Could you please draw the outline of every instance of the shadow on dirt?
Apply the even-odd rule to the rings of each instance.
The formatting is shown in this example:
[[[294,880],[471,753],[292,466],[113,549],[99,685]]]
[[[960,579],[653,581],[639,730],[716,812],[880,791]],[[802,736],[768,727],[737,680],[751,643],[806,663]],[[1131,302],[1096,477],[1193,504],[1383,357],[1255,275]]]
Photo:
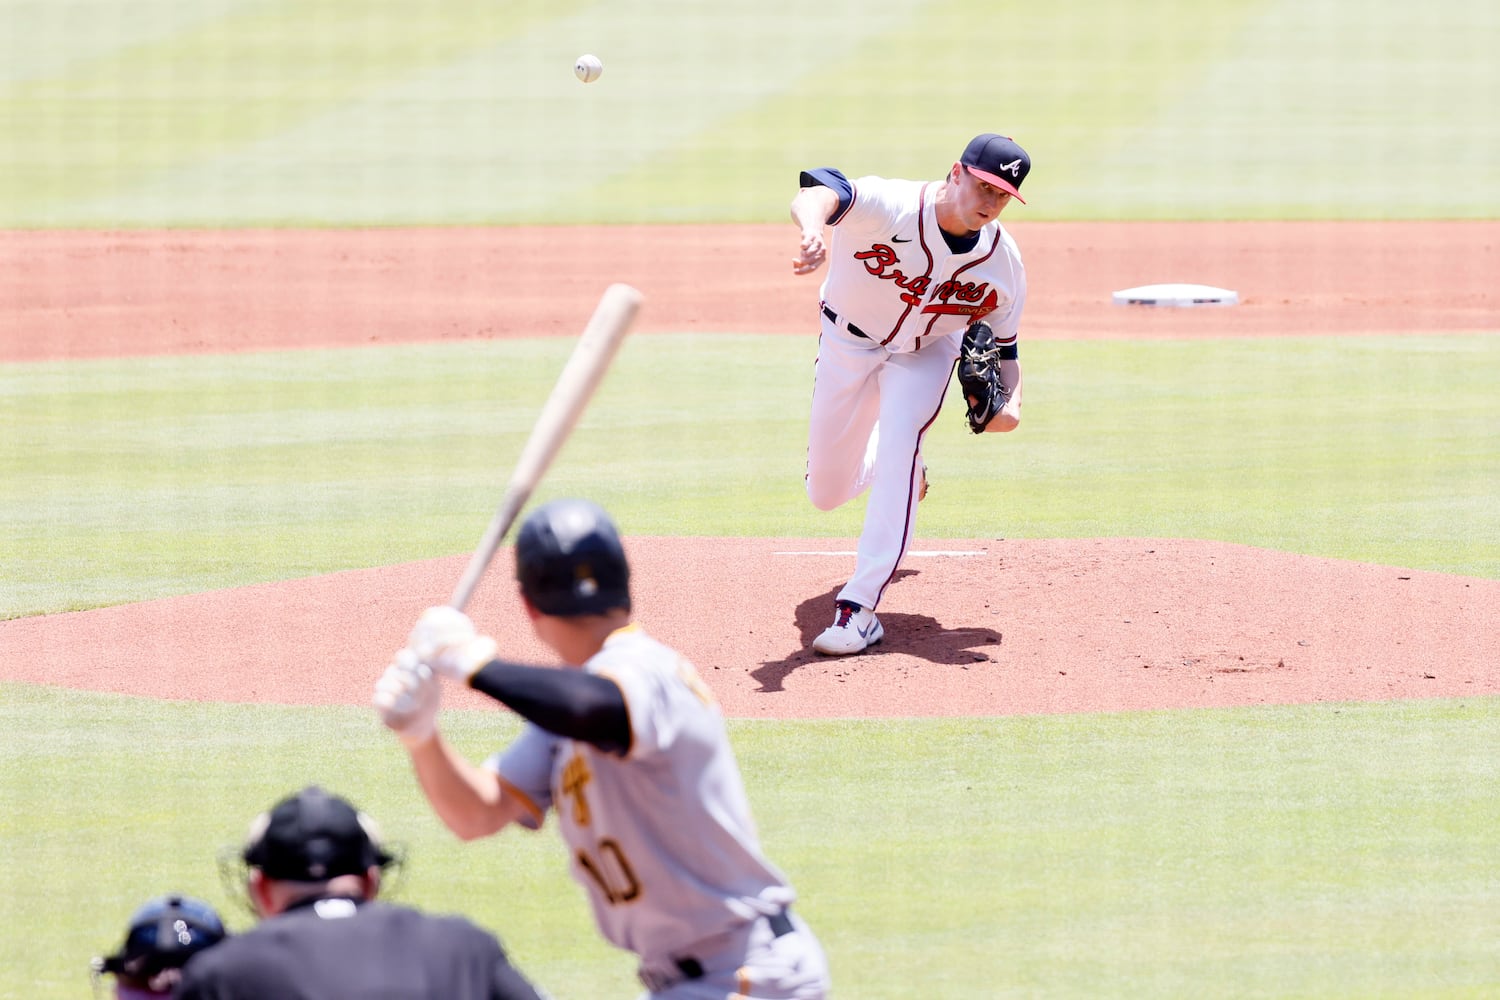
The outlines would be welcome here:
[[[785,679],[799,668],[809,664],[843,663],[848,664],[878,662],[882,654],[901,653],[940,665],[960,665],[991,660],[981,647],[1001,645],[1002,633],[989,629],[966,627],[948,629],[932,616],[906,613],[878,613],[885,635],[882,641],[857,655],[839,658],[820,655],[811,649],[811,643],[831,621],[839,587],[835,586],[823,593],[803,600],[795,609],[795,621],[800,639],[800,648],[781,659],[764,662],[749,673],[759,684],[758,693],[783,692]],[[908,569],[898,571],[895,582],[920,572]]]

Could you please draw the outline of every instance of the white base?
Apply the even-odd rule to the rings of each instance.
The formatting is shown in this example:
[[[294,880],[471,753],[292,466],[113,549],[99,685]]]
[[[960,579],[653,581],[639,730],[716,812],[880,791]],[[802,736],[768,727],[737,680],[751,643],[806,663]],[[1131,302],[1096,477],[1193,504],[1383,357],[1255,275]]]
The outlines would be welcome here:
[[[1200,284],[1182,283],[1160,283],[1121,290],[1113,293],[1113,303],[1119,305],[1146,305],[1179,307],[1236,305],[1239,300],[1238,293],[1234,290]]]

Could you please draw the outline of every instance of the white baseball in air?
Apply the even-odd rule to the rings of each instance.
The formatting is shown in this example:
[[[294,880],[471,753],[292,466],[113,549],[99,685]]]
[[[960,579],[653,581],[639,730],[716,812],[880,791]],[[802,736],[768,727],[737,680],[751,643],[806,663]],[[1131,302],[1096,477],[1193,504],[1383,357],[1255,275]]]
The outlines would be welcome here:
[[[581,82],[590,83],[599,78],[603,71],[603,66],[601,61],[598,57],[591,54],[586,54],[579,57],[575,63],[574,73]]]

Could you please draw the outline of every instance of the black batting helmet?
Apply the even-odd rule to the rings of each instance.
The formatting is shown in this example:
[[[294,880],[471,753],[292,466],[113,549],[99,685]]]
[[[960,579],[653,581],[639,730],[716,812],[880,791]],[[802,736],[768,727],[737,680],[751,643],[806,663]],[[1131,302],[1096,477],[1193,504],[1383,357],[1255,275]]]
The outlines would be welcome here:
[[[617,530],[606,512],[592,501],[571,498],[552,501],[536,509],[521,526],[515,548],[517,581],[525,598],[544,615],[573,616],[602,613],[616,608],[630,610],[629,568]]]

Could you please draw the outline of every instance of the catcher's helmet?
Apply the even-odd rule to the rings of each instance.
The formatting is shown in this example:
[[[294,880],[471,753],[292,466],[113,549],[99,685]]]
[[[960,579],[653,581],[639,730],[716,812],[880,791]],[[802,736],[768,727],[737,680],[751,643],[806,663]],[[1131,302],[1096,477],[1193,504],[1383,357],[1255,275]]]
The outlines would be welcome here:
[[[165,970],[181,968],[191,956],[223,940],[227,934],[220,917],[210,905],[195,898],[174,894],[159,897],[146,902],[132,914],[125,942],[116,954],[94,960],[95,971],[147,982]]]
[[[536,509],[521,526],[515,547],[516,577],[527,600],[545,615],[572,616],[602,613],[617,608],[630,610],[629,568],[617,530],[604,510],[590,501],[570,498],[552,501]]]

